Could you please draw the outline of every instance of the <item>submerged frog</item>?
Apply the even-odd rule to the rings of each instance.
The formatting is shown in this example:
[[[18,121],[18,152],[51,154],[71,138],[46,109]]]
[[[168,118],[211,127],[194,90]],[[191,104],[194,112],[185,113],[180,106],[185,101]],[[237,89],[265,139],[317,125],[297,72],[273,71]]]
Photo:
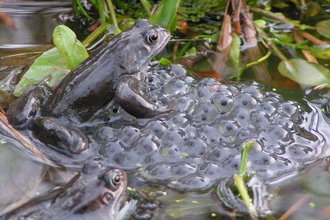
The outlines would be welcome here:
[[[159,114],[166,113],[172,111],[163,106],[159,106],[144,97],[140,91],[140,82],[144,80],[144,72],[148,69],[148,64],[153,57],[162,50],[169,40],[170,36],[169,32],[165,29],[159,26],[153,26],[149,24],[147,20],[139,19],[132,28],[118,35],[100,48],[80,65],[63,79],[60,84],[54,91],[46,85],[37,87],[24,94],[13,102],[7,111],[7,116],[10,123],[17,129],[24,129],[28,127],[40,141],[56,147],[64,151],[68,150],[72,153],[80,153],[88,148],[88,142],[85,135],[78,129],[67,126],[73,123],[77,124],[88,121],[97,111],[106,107],[110,102],[114,100],[126,111],[130,114],[138,118],[149,118]]]
[[[126,198],[125,193],[127,182],[127,178],[125,172],[121,170],[108,167],[102,167],[98,162],[92,162],[85,165],[83,171],[63,187],[53,191],[44,196],[40,196],[30,201],[2,216],[3,219],[87,219],[115,219],[123,206],[124,206]]]

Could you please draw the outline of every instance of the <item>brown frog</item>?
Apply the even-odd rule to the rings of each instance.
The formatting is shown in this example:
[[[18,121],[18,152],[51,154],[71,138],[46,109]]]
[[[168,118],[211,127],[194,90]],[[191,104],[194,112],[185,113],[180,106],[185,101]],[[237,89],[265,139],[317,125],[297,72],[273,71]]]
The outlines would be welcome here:
[[[1,219],[22,219],[52,219],[56,220],[63,219],[115,219],[126,200],[125,192],[127,184],[127,178],[125,172],[119,169],[107,167],[102,167],[98,162],[92,162],[85,165],[82,172],[76,176],[68,183],[64,186],[51,192],[46,195],[37,197],[17,208],[3,215]]]
[[[29,128],[37,138],[43,142],[61,150],[75,154],[85,151],[88,147],[88,141],[84,134],[72,124],[78,125],[89,120],[97,111],[107,106],[110,102],[114,100],[126,111],[130,114],[138,118],[149,118],[160,114],[172,111],[163,106],[159,106],[144,97],[140,91],[140,82],[144,80],[144,72],[148,69],[148,64],[153,57],[162,50],[169,40],[170,36],[169,32],[165,29],[159,26],[150,25],[147,20],[139,19],[132,28],[119,34],[110,41],[101,47],[74,70],[69,73],[61,82],[59,86],[54,90],[45,85],[34,88],[24,94],[12,103],[6,113],[9,121],[15,128],[20,129]]]

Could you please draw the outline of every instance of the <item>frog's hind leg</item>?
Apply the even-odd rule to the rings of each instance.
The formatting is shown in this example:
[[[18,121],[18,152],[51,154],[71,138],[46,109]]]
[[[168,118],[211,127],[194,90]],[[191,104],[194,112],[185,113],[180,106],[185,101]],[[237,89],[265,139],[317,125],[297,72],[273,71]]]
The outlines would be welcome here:
[[[126,111],[130,114],[138,118],[150,118],[160,114],[171,112],[173,110],[163,106],[159,106],[147,99],[141,94],[139,90],[140,86],[138,79],[132,76],[126,76],[122,77],[118,83],[115,96],[117,103]]]
[[[48,144],[52,146],[60,152],[64,152],[66,154],[70,153],[77,154],[82,152],[88,149],[88,140],[86,136],[77,128],[73,128],[64,126],[58,122],[54,119],[45,117],[38,117],[33,119],[29,127],[29,129],[33,132],[34,136],[38,138],[42,143]]]

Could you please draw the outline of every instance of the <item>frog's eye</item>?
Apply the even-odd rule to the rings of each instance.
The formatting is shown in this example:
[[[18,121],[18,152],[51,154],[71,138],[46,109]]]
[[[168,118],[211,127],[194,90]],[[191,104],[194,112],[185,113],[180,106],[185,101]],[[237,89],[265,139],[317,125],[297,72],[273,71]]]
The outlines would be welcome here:
[[[156,32],[152,32],[154,33],[149,34],[147,38],[149,43],[153,44],[157,43],[158,39],[158,33]]]
[[[119,175],[118,174],[114,174],[116,175],[113,175],[112,180],[112,184],[116,186],[120,184],[121,179]]]
[[[119,174],[118,173],[108,172],[103,175],[103,178],[106,184],[106,187],[112,190],[116,190],[120,184],[121,182],[121,178]]]

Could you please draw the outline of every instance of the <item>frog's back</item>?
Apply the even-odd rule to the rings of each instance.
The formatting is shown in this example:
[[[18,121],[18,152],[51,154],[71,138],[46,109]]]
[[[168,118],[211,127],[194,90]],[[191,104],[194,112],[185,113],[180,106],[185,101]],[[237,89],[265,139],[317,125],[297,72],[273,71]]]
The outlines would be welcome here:
[[[54,95],[50,101],[48,106],[50,111],[50,115],[55,117],[68,116],[75,121],[86,121],[98,110],[107,105],[114,98],[116,87],[116,83],[119,77],[127,72],[126,66],[121,64],[122,62],[117,62],[121,59],[118,46],[123,45],[124,41],[119,38],[117,38],[108,43],[103,46],[74,70],[69,73],[62,81],[58,88],[55,91]]]
[[[156,55],[167,43],[170,36],[167,30],[158,26],[152,26],[146,20],[142,19],[137,21],[132,28],[119,34],[103,46],[96,52],[84,61],[79,67],[72,71],[64,78],[47,105],[48,110],[46,110],[41,114],[59,118],[63,116],[75,122],[83,122],[88,120],[95,112],[104,107],[114,98],[116,91],[118,82],[123,75],[129,75],[133,77],[138,81],[141,81],[143,77],[137,73],[143,72],[152,57]]]

